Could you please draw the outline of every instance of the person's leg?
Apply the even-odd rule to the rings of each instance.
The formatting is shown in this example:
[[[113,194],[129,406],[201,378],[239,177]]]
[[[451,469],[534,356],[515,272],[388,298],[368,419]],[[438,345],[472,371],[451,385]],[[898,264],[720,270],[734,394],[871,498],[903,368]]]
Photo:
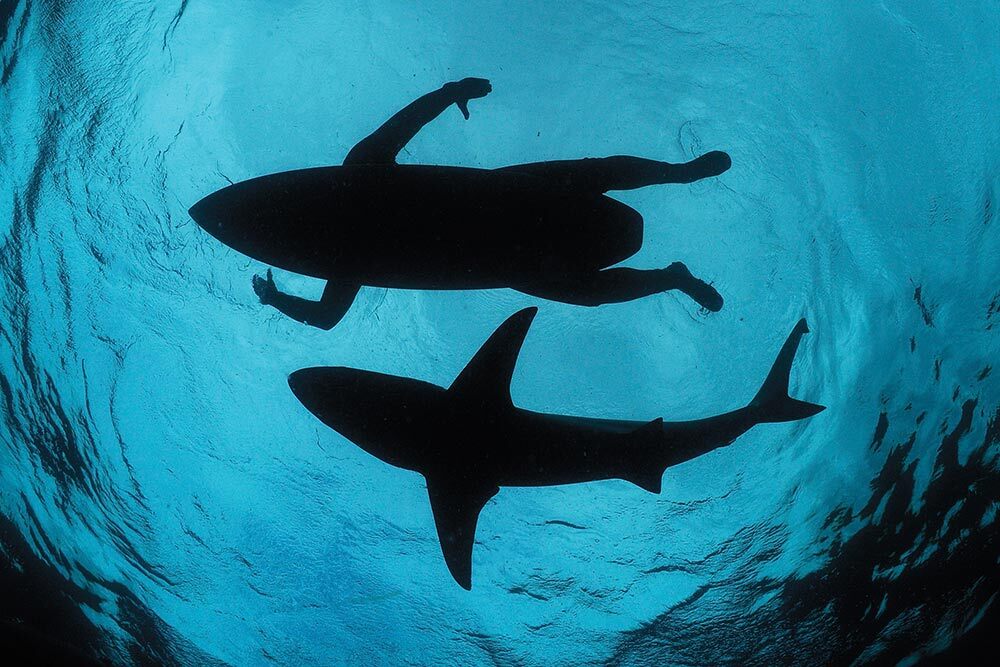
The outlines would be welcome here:
[[[614,156],[603,158],[587,158],[576,160],[561,160],[515,165],[502,168],[496,171],[527,174],[549,181],[553,186],[578,191],[601,192],[634,189],[656,184],[677,183],[688,183],[721,174],[730,168],[731,160],[725,152],[713,151],[687,163],[675,164],[631,156]]]
[[[620,303],[675,289],[681,291],[708,310],[715,312],[722,308],[723,298],[712,286],[693,276],[682,262],[674,262],[668,268],[649,270],[641,270],[629,268],[614,268],[568,277],[563,280],[527,285],[518,285],[513,288],[528,294],[560,302],[586,306],[595,306],[612,303]]]
[[[253,287],[263,304],[272,306],[287,316],[300,322],[326,330],[332,329],[343,317],[352,304],[360,288],[358,285],[344,285],[328,281],[320,300],[313,301],[281,292],[276,286],[270,268],[265,279],[257,275],[253,275]]]

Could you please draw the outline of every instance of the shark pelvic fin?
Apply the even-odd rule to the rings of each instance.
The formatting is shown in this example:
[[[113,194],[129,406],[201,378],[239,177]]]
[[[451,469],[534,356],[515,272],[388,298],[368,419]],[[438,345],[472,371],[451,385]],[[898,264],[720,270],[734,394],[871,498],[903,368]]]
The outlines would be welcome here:
[[[634,449],[627,457],[630,462],[629,469],[620,477],[649,492],[659,495],[662,485],[662,477],[666,467],[666,463],[662,456],[663,418],[658,418],[625,435],[629,442],[626,446]]]
[[[510,386],[513,373],[522,344],[532,321],[538,309],[534,307],[529,307],[512,315],[498,327],[456,378],[449,389],[452,394],[484,403],[498,403],[502,405],[511,405]]]
[[[496,484],[478,482],[459,477],[447,477],[439,474],[426,477],[428,492],[442,551],[447,567],[457,583],[468,591],[472,588],[472,553],[479,514],[486,502],[500,491]]]

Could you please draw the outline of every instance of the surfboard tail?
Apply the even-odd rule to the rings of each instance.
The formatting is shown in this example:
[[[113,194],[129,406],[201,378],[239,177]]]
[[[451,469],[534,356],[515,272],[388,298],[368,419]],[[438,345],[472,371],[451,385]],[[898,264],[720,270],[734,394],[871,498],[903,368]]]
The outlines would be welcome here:
[[[824,406],[791,398],[788,394],[789,373],[801,338],[809,330],[805,319],[801,319],[786,340],[761,388],[748,406],[759,423],[771,423],[793,421],[807,418],[825,410]]]

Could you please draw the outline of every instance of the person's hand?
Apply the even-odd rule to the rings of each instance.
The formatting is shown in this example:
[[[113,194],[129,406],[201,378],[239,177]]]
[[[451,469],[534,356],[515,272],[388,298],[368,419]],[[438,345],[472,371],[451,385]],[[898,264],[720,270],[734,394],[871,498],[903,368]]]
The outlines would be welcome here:
[[[459,81],[448,83],[444,87],[451,92],[455,100],[455,104],[459,107],[464,117],[468,120],[470,116],[467,105],[469,100],[484,97],[492,91],[492,87],[488,79],[469,77]]]
[[[266,279],[256,274],[252,277],[252,283],[254,291],[258,296],[261,303],[267,305],[271,303],[275,294],[277,293],[277,288],[273,278],[272,272],[269,268],[266,275]]]

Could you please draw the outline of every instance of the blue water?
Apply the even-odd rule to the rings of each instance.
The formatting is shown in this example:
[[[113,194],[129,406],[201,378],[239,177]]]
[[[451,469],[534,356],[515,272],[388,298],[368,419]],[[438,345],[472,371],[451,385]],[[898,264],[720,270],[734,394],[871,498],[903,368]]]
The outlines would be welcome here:
[[[1000,8],[992,0],[914,1],[465,3],[74,0],[0,0],[0,550],[6,578],[27,577],[28,595],[5,595],[3,622],[33,627],[117,664],[325,665],[329,664],[674,665],[913,662],[947,648],[987,612],[998,591],[1000,453],[1000,226],[996,201],[1000,180]],[[512,291],[416,292],[365,288],[343,322],[329,333],[301,326],[256,302],[250,277],[265,268],[217,243],[188,218],[187,207],[227,183],[282,170],[340,162],[351,146],[411,99],[465,75],[491,78],[495,92],[472,103],[470,121],[451,108],[406,147],[399,161],[489,167],[548,159],[632,154],[679,162],[717,148],[732,154],[734,167],[718,179],[613,194],[646,217],[645,246],[628,265],[648,269],[681,259],[727,298],[722,312],[708,315],[674,292],[592,310],[541,301]],[[738,407],[753,395],[789,328],[803,315],[811,324],[792,374],[793,395],[829,406],[810,421],[760,426],[732,445],[666,472],[660,497],[619,481],[550,488],[504,489],[482,512],[474,556],[475,588],[456,587],[442,560],[422,478],[375,460],[307,414],[287,388],[286,375],[306,365],[347,365],[448,384],[503,318],[527,305],[541,306],[513,377],[513,400],[527,409],[621,419],[693,419]],[[280,287],[316,298],[320,283],[278,271]]]

